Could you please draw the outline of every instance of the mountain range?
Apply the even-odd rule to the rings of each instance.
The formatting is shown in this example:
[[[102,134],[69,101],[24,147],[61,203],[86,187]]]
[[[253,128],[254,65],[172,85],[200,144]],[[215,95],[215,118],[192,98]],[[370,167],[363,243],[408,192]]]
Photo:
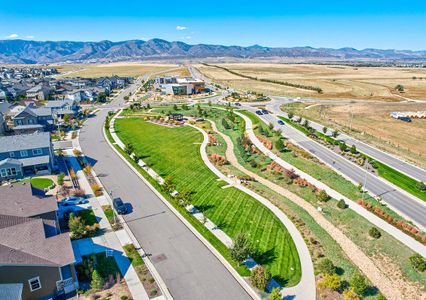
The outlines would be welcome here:
[[[352,48],[344,48],[336,49],[328,48],[294,47],[285,48],[277,47],[265,47],[257,45],[247,47],[200,44],[192,45],[177,41],[170,42],[162,39],[152,39],[147,41],[139,40],[132,40],[117,42],[108,41],[90,42],[60,41],[1,40],[0,41],[0,63],[26,64],[45,63],[58,63],[67,62],[71,63],[86,62],[100,62],[142,60],[165,60],[223,58],[248,59],[264,59],[283,58],[294,59],[298,58],[319,60],[380,61],[426,61],[426,51],[366,49],[360,50]]]

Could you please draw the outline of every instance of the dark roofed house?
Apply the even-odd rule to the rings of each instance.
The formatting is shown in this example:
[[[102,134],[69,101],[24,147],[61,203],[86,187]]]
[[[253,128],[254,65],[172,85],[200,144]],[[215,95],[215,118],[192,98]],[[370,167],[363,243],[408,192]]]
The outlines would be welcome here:
[[[54,197],[40,198],[34,195],[29,184],[15,184],[17,185],[0,187],[0,204],[2,208],[0,215],[0,283],[5,284],[22,284],[22,299],[44,299],[53,298],[63,294],[67,294],[79,287],[74,267],[75,259],[70,239],[68,234],[58,234],[59,230],[55,225],[57,220],[56,213],[57,205]]]
[[[49,132],[37,132],[32,134],[27,134],[12,136],[0,136],[0,182],[3,181],[13,179],[19,179],[29,175],[38,174],[51,174],[53,159],[53,153]]]
[[[15,133],[19,134],[32,133],[36,131],[50,130],[54,123],[52,113],[52,109],[47,107],[36,107],[29,105],[23,110],[17,114],[12,118],[14,126],[13,129]]]

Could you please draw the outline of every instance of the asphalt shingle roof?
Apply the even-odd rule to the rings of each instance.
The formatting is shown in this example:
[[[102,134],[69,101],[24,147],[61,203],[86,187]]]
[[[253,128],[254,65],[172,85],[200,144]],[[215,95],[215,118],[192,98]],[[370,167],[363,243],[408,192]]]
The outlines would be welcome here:
[[[42,148],[50,147],[50,134],[47,132],[36,132],[36,133],[20,135],[8,136],[0,136],[0,153],[4,152],[25,150],[29,149]]]

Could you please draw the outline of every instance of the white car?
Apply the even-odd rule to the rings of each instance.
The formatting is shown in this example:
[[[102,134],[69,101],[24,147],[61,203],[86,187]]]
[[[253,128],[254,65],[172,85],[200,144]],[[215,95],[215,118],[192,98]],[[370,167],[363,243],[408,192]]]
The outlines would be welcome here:
[[[82,204],[88,202],[87,199],[81,197],[75,196],[70,196],[72,197],[67,197],[61,200],[61,205],[66,206],[71,205],[75,205]]]

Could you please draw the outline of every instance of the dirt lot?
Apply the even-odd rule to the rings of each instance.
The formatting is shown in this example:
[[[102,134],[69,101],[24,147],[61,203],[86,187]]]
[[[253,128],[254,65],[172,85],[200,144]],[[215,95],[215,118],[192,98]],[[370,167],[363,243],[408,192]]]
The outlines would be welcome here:
[[[97,64],[84,64],[51,66],[58,68],[60,72],[64,73],[64,77],[97,77],[117,75],[120,76],[129,76],[136,77],[142,75],[146,73],[157,72],[175,67],[178,65],[168,64],[141,63],[131,62],[127,62],[125,63]]]
[[[390,118],[389,113],[393,111],[426,111],[426,103],[415,103],[409,102],[391,103],[358,101],[357,102],[342,104],[330,104],[296,103],[286,106],[286,110],[291,110],[297,115],[304,116],[332,128],[338,128],[348,133],[350,124],[351,117],[353,112],[352,125],[353,130],[350,134],[361,140],[365,141],[385,150],[412,161],[421,166],[426,167],[426,119],[413,119],[411,123],[408,123]]]
[[[283,95],[309,97],[345,99],[368,99],[392,101],[400,101],[404,97],[412,99],[426,99],[426,69],[410,68],[362,67],[328,65],[252,63],[237,63],[232,64],[216,64],[242,74],[254,77],[288,82],[296,84],[320,87],[323,91],[322,95],[312,91],[270,83],[266,83],[240,77],[224,70],[209,66],[201,65],[195,66],[204,74],[214,80],[237,89],[252,90],[271,95]],[[398,85],[404,86],[405,91],[401,94],[394,89]]]

